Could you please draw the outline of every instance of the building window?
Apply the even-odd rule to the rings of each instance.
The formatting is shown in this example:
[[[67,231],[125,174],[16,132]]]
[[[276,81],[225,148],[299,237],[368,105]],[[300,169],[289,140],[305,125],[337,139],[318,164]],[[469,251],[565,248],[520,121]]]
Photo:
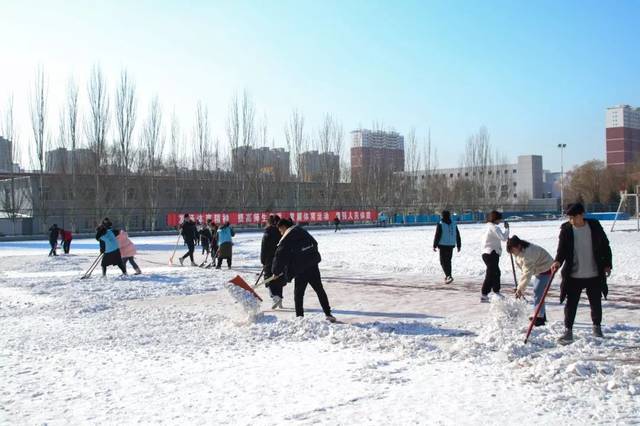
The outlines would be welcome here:
[[[513,169],[513,174],[516,174],[517,172],[517,170],[515,169]]]
[[[513,183],[514,188],[517,184],[517,182],[513,182]]]
[[[448,177],[453,178],[454,174],[453,176],[453,173],[450,173],[450,176]]]
[[[469,173],[467,171],[465,174],[465,177],[468,177]]]

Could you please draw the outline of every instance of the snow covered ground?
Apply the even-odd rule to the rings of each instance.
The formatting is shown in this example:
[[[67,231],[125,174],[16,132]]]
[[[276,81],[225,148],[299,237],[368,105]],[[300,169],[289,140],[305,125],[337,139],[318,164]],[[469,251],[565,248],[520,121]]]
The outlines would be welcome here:
[[[292,284],[285,287],[285,310],[274,312],[263,302],[262,313],[253,322],[225,288],[225,283],[238,273],[251,283],[257,278],[260,234],[239,234],[234,248],[233,271],[167,266],[175,239],[171,237],[135,238],[144,275],[121,277],[114,268],[104,280],[97,271],[90,280],[78,280],[98,251],[96,241],[74,240],[71,255],[47,258],[47,242],[0,243],[0,423],[25,424],[104,423],[325,424],[631,424],[640,422],[640,236],[629,221],[610,234],[614,259],[609,300],[603,303],[605,340],[591,337],[588,303],[584,294],[576,322],[576,343],[562,348],[554,342],[563,328],[556,281],[548,303],[549,327],[535,329],[529,344],[522,344],[531,307],[512,298],[513,280],[508,255],[501,258],[504,299],[480,305],[479,294],[484,267],[478,252],[482,225],[462,225],[463,251],[454,254],[454,283],[444,285],[437,255],[431,249],[434,227],[368,229],[312,232],[319,242],[323,259],[321,270],[334,313],[343,324],[326,324],[312,289],[307,289],[305,320],[297,320],[292,310]],[[512,232],[555,252],[559,222],[513,223]]]

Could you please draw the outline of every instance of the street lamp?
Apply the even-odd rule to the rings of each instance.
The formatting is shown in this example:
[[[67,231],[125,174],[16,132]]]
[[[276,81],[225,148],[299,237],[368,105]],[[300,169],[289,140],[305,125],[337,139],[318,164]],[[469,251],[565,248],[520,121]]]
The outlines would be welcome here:
[[[563,152],[567,145],[565,144],[559,144],[556,146],[560,149],[561,161],[561,177],[560,188],[561,214],[562,214],[564,207],[564,179],[563,158]]]

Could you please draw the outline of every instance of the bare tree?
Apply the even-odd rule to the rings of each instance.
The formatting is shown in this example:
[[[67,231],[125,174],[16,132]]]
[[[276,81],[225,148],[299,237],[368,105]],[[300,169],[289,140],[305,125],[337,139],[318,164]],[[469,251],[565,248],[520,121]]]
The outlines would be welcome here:
[[[612,168],[607,168],[603,161],[597,160],[590,160],[577,167],[570,171],[565,179],[568,180],[565,191],[565,199],[572,201],[581,201],[589,204],[594,203],[609,203],[619,201],[619,191],[626,188],[629,182],[625,182],[625,175],[620,173],[616,173]]]
[[[71,198],[70,202],[71,212],[71,226],[74,233],[77,229],[76,218],[77,188],[76,176],[78,171],[76,152],[78,148],[78,87],[75,83],[74,79],[70,77],[67,87],[66,112],[66,128],[68,144],[71,150],[71,162],[70,166],[71,176]]]
[[[403,212],[405,215],[409,213],[409,209],[416,198],[415,193],[416,181],[421,162],[416,133],[415,128],[412,128],[406,138],[407,144],[406,142],[405,172],[402,177],[397,176],[399,187],[398,187],[400,203],[403,207]]]
[[[156,227],[156,223],[159,204],[159,192],[155,180],[157,170],[162,167],[162,158],[165,140],[162,131],[162,113],[158,98],[156,95],[152,101],[150,106],[148,116],[143,131],[143,147],[146,154],[149,180],[148,192],[147,196],[150,214],[151,230],[154,231]]]
[[[106,82],[100,67],[96,65],[92,69],[87,89],[89,104],[89,116],[85,124],[85,130],[90,149],[93,151],[95,168],[95,209],[96,221],[101,219],[103,208],[102,203],[104,199],[102,192],[100,179],[107,151],[106,148],[106,140],[110,122],[109,105],[109,101]]]
[[[199,191],[201,203],[200,207],[201,211],[205,211],[205,197],[201,196],[204,194],[208,172],[210,171],[211,163],[211,138],[208,113],[208,108],[199,101],[196,108],[196,117],[193,135],[193,161],[195,168],[198,172],[198,178],[200,185]]]
[[[295,208],[298,209],[300,200],[300,183],[303,177],[302,174],[303,170],[302,158],[300,154],[306,150],[307,144],[307,140],[304,127],[305,121],[304,116],[299,110],[294,109],[291,114],[290,118],[284,130],[287,147],[294,160],[293,162],[295,167],[294,172],[296,176],[296,203]]]
[[[124,215],[124,221],[126,228],[129,224],[129,215],[127,211],[129,195],[129,177],[132,158],[133,155],[131,143],[136,121],[137,106],[135,82],[132,81],[125,69],[120,73],[120,80],[115,97],[115,110],[117,141],[117,155],[120,172],[123,178],[122,204]]]
[[[467,192],[462,197],[469,202],[472,208],[477,208],[488,199],[489,186],[490,178],[489,173],[494,166],[490,143],[490,137],[487,129],[483,125],[477,133],[468,138],[465,150],[465,155],[463,161],[466,171],[470,175],[466,178],[472,184],[467,186]]]
[[[321,178],[323,186],[324,204],[324,208],[331,208],[335,206],[337,190],[340,179],[340,154],[342,150],[343,140],[344,135],[342,127],[330,114],[326,114],[318,134],[318,147],[320,159]]]
[[[179,122],[174,109],[171,118],[170,131],[170,135],[169,139],[170,145],[169,161],[172,169],[172,174],[174,177],[174,200],[173,204],[176,209],[183,209],[182,200],[183,200],[181,187],[180,183],[184,181],[180,177],[184,159],[184,145],[181,139],[181,134]]]
[[[47,110],[48,88],[43,67],[39,66],[36,71],[34,86],[30,98],[30,110],[31,122],[34,139],[34,144],[39,174],[39,185],[38,202],[42,216],[42,223],[46,222],[46,199],[47,190],[44,186],[45,155],[47,136]]]
[[[227,122],[227,137],[231,154],[232,170],[235,184],[238,189],[238,197],[237,202],[240,207],[247,207],[247,201],[251,196],[250,192],[256,188],[256,178],[259,174],[259,160],[254,152],[255,140],[255,108],[251,99],[247,91],[244,91],[241,100],[236,94],[232,99],[229,109],[229,114]]]
[[[22,185],[19,189],[16,184],[16,174],[15,165],[19,163],[20,149],[17,132],[15,128],[14,109],[14,104],[13,95],[10,95],[7,102],[6,109],[0,119],[0,132],[11,144],[11,148],[9,152],[10,157],[7,162],[10,183],[9,187],[9,191],[5,191],[0,201],[2,204],[2,208],[7,214],[12,223],[12,233],[16,235],[16,227],[17,221],[20,215],[25,208],[31,194],[25,191],[30,191],[30,185]]]

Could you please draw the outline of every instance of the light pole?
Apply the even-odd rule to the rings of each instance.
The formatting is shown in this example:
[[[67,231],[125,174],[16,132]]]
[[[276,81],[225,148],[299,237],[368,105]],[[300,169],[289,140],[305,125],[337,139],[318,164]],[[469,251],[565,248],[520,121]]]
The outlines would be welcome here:
[[[561,159],[561,169],[560,196],[561,207],[560,209],[562,214],[564,207],[564,179],[563,158],[563,152],[567,145],[565,144],[559,144],[556,146],[560,149]]]

